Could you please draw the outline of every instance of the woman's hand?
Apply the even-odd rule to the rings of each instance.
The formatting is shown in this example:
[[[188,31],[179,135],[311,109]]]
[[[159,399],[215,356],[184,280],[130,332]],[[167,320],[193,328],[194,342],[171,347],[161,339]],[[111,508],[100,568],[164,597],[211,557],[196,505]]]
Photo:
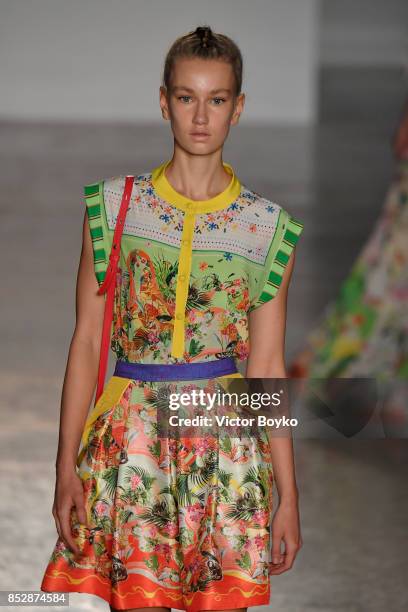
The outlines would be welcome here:
[[[84,494],[81,480],[74,469],[71,468],[57,474],[54,501],[52,511],[55,520],[58,533],[63,542],[77,555],[81,552],[76,544],[71,531],[70,516],[71,510],[74,505],[78,519],[82,524],[87,524],[87,519],[84,501]]]
[[[298,505],[297,501],[283,502],[281,501],[273,518],[272,525],[272,562],[270,563],[269,574],[271,575],[283,573],[292,567],[297,553],[303,544],[302,537],[300,531],[300,525]],[[281,552],[281,539],[285,544],[285,549],[284,553]]]

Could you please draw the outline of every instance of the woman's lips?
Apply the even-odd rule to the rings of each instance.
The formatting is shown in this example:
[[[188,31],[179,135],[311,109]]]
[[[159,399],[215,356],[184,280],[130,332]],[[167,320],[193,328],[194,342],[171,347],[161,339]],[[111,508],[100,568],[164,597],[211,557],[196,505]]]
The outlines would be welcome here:
[[[207,133],[200,133],[196,132],[198,133],[191,133],[191,136],[198,139],[204,139],[209,137],[209,134]]]

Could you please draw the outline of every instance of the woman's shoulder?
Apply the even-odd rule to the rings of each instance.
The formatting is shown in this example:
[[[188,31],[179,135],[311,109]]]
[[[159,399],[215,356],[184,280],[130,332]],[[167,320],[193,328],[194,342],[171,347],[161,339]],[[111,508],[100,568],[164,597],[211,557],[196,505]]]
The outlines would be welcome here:
[[[123,174],[115,175],[109,177],[101,178],[92,183],[87,184],[85,187],[89,187],[94,185],[98,185],[108,192],[123,192],[127,175]],[[146,183],[149,183],[151,179],[151,171],[143,173],[130,176],[134,176],[134,182],[136,186],[142,186]]]
[[[303,228],[303,222],[292,213],[290,205],[282,202],[278,202],[261,194],[255,190],[242,185],[239,199],[242,206],[241,212],[245,223],[249,225],[249,229],[254,233],[269,239],[273,238],[277,230],[283,230],[287,229],[294,232],[299,235]]]
[[[91,196],[104,208],[108,217],[114,218],[118,213],[124,191],[126,178],[126,174],[118,174],[97,180],[84,186],[85,196],[89,198]],[[131,199],[132,203],[139,200],[141,196],[148,194],[151,187],[151,172],[144,172],[146,173],[134,174],[134,185],[132,191],[132,195]]]

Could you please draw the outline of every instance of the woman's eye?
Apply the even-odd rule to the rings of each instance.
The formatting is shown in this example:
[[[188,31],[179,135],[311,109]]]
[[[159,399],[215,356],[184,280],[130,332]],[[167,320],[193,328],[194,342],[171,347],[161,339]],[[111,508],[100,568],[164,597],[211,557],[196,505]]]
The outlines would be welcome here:
[[[220,105],[227,100],[224,100],[226,99],[216,97],[218,98],[213,98],[214,101],[216,101],[216,105]],[[191,96],[185,95],[178,97],[178,100],[187,101],[191,99]]]

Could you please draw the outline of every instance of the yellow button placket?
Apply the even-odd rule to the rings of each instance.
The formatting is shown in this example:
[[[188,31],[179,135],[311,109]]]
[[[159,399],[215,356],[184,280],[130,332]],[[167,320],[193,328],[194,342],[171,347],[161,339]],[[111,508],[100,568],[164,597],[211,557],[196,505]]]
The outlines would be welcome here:
[[[189,281],[191,272],[192,258],[192,246],[196,214],[191,209],[191,204],[187,203],[184,217],[183,228],[179,253],[178,271],[176,285],[176,296],[173,335],[171,355],[178,358],[183,357],[185,346],[186,306],[188,295]]]
[[[184,218],[179,257],[178,271],[176,283],[176,295],[171,353],[172,357],[180,358],[184,356],[185,346],[186,308],[192,261],[192,247],[196,215],[198,214],[214,212],[225,208],[237,199],[241,190],[241,183],[235,174],[231,165],[223,162],[224,168],[231,177],[230,183],[223,192],[207,200],[197,200],[189,201],[187,197],[175,190],[166,177],[165,170],[172,160],[170,159],[153,170],[151,174],[152,185],[156,194],[163,200],[178,208],[184,212]]]

